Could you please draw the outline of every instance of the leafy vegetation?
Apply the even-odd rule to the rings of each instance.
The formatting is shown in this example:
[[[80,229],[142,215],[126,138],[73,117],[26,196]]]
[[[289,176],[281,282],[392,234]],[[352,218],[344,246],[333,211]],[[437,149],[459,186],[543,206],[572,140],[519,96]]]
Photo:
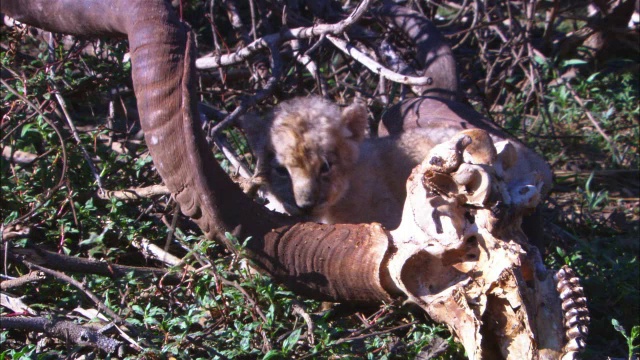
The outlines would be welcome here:
[[[89,325],[127,343],[125,358],[223,359],[354,358],[361,359],[464,358],[463,350],[443,327],[429,321],[422,313],[397,303],[369,309],[329,306],[297,296],[250,269],[240,258],[204,238],[194,224],[180,215],[173,200],[165,194],[131,200],[105,195],[108,191],[147,187],[162,183],[141,138],[131,84],[126,42],[112,40],[64,42],[65,38],[16,27],[2,27],[2,72],[0,188],[0,215],[3,247],[22,250],[43,249],[73,257],[97,259],[113,264],[168,270],[164,276],[150,271],[113,276],[64,271],[83,285],[79,289],[56,275],[5,291],[27,305],[2,309],[3,317],[32,313]],[[534,11],[527,44],[541,44],[535,56],[514,56],[527,42],[499,41],[495,18],[509,8],[515,23],[526,24],[525,14],[515,4],[494,6],[470,32],[473,7],[414,5],[436,21],[451,42],[461,66],[463,91],[472,105],[546,157],[555,169],[557,186],[543,208],[547,245],[543,252],[548,266],[555,269],[567,263],[581,276],[589,302],[592,324],[585,358],[628,357],[638,356],[640,319],[640,267],[638,261],[640,231],[640,110],[637,53],[611,47],[603,55],[577,45],[572,52],[551,40],[555,37],[570,40],[570,33],[587,23],[586,6],[547,0]],[[370,95],[375,118],[386,108],[378,98],[387,94],[393,103],[405,90],[390,84],[386,93],[376,93],[375,77],[345,57],[323,45],[315,56],[329,63],[320,69],[335,99],[353,96],[355,88]],[[76,346],[38,333],[11,329],[0,331],[0,359],[105,357],[100,350]],[[248,81],[245,67],[237,80],[202,71],[200,81],[201,102],[229,112],[240,102],[240,94],[253,94],[263,86],[256,80]],[[257,108],[268,107],[278,98],[318,91],[316,81],[291,59],[280,91]],[[201,13],[208,12],[209,3],[192,1],[181,9],[197,34],[201,53],[210,50],[216,36]],[[16,255],[4,256],[4,279],[17,278],[39,269]],[[172,266],[138,248],[146,239],[182,259]],[[219,34],[234,34],[224,11],[216,11],[209,18]],[[125,321],[109,327],[114,318],[96,319],[87,312],[103,305]],[[241,155],[247,155],[246,145],[237,131],[229,130],[226,138]],[[554,3],[559,7],[558,22],[550,29],[544,19]],[[526,32],[513,24],[508,35],[515,39]],[[230,170],[230,163],[219,153],[216,157]],[[222,38],[227,46],[235,43],[231,35]],[[95,294],[102,304],[91,299],[87,292]],[[233,239],[241,252],[241,239]]]

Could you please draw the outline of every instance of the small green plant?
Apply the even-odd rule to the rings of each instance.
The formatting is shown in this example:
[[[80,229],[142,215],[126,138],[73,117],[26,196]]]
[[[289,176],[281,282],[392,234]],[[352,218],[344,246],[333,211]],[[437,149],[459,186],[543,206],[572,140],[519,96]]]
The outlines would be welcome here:
[[[638,354],[636,350],[640,349],[640,332],[640,326],[633,326],[629,335],[624,328],[617,319],[614,318],[610,321],[616,331],[620,333],[626,340],[628,348],[628,356],[629,360],[637,359]],[[635,343],[638,342],[638,344]]]
[[[594,173],[592,172],[589,177],[585,184],[585,187],[583,191],[581,191],[585,199],[587,207],[590,212],[594,212],[601,209],[602,207],[606,206],[609,200],[609,195],[608,191],[604,190],[600,190],[595,193],[592,189],[592,182],[594,178]]]

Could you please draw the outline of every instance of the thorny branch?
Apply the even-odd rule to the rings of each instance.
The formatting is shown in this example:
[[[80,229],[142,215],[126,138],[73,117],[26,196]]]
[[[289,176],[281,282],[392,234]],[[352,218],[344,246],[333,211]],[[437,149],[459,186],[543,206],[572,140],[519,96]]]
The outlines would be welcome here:
[[[81,283],[69,276],[61,272],[49,269],[32,263],[28,261],[23,261],[29,268],[37,270],[43,272],[56,278],[72,285],[81,291],[97,305],[99,310],[105,313],[113,319],[119,324],[127,324],[123,319],[104,304],[93,292],[89,290]]]
[[[27,283],[34,282],[38,282],[44,280],[46,277],[44,272],[34,271],[27,274],[14,279],[6,280],[0,282],[0,290],[6,291],[8,289],[21,286]]]
[[[65,99],[63,98],[57,85],[53,80],[55,76],[55,68],[52,64],[49,70],[51,79],[52,79],[50,83],[54,90],[54,94],[68,124],[73,136],[85,159],[85,160],[90,168],[93,175],[100,190],[103,191],[102,180],[94,163],[87,151],[83,146],[77,130],[69,112]],[[49,33],[48,51],[49,50],[50,61],[54,61],[54,55],[53,34]]]
[[[357,21],[364,13],[372,0],[363,0],[347,18],[335,24],[320,24],[309,27],[289,29],[283,29],[280,33],[268,35],[254,41],[250,44],[242,48],[235,51],[235,53],[216,56],[204,57],[196,60],[196,68],[203,69],[216,68],[235,64],[243,61],[260,51],[277,45],[295,39],[302,39],[320,36],[328,34],[340,35],[348,27]]]
[[[67,156],[64,138],[57,126],[45,115],[43,111],[24,96],[11,87],[4,79],[0,79],[0,83],[11,93],[17,97],[40,115],[41,117],[55,132],[60,141],[60,145],[63,159],[62,160],[62,170],[58,181],[55,186],[52,187],[41,202],[40,202],[24,215],[4,226],[8,227],[21,222],[29,218],[50,199],[51,199],[55,192],[63,186],[65,181],[67,170]]]
[[[386,78],[387,79],[401,84],[410,85],[429,85],[432,83],[432,79],[428,77],[414,77],[400,74],[392,71],[378,63],[356,48],[350,45],[344,40],[334,36],[328,35],[325,37],[340,50],[362,64],[375,73]]]
[[[9,249],[9,258],[17,261],[21,261],[25,260],[48,268],[66,272],[74,272],[90,274],[94,274],[116,278],[126,276],[127,273],[132,273],[137,277],[150,276],[162,278],[164,283],[171,284],[176,284],[180,282],[180,278],[174,274],[170,274],[165,270],[156,268],[129,266],[112,263],[85,258],[69,256],[40,249],[15,249]]]
[[[240,115],[246,112],[249,108],[270,96],[279,82],[282,70],[282,63],[277,45],[269,43],[267,46],[271,53],[271,62],[272,73],[263,90],[259,91],[256,95],[243,99],[233,112],[228,115],[224,120],[212,127],[209,133],[209,138],[215,138],[218,132],[234,122]]]
[[[42,317],[9,317],[1,316],[0,323],[4,329],[17,329],[44,333],[50,336],[69,341],[80,346],[92,346],[100,349],[108,353],[114,353],[121,357],[124,351],[122,343],[88,327],[82,326],[70,321],[58,320],[53,320]]]
[[[100,191],[98,194],[99,197],[106,200],[113,198],[115,199],[128,200],[138,200],[138,199],[164,195],[170,195],[170,191],[163,185],[151,185],[151,186],[135,188],[131,188],[123,190],[108,190]]]
[[[607,142],[612,151],[615,158],[620,162],[622,162],[622,158],[615,144],[612,140],[605,132],[601,127],[598,122],[593,115],[585,105],[583,101],[568,81],[564,81],[561,79],[560,83],[563,83],[569,90],[571,94],[575,100],[580,106],[584,111],[587,117],[596,129],[602,136]]]

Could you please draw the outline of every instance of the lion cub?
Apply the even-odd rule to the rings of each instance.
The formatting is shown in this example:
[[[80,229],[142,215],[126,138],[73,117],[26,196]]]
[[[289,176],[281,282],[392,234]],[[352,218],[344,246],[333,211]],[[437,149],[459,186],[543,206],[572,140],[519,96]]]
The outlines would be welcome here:
[[[417,131],[384,138],[365,139],[365,131],[367,124],[367,110],[363,104],[355,103],[342,110],[335,104],[318,96],[291,99],[279,105],[271,118],[265,119],[249,116],[243,118],[243,126],[249,142],[257,158],[257,178],[265,183],[269,191],[282,202],[287,212],[294,215],[306,215],[312,220],[324,223],[363,223],[378,222],[390,229],[396,228],[400,223],[406,191],[406,181],[413,167],[421,161],[435,144],[426,136]]]

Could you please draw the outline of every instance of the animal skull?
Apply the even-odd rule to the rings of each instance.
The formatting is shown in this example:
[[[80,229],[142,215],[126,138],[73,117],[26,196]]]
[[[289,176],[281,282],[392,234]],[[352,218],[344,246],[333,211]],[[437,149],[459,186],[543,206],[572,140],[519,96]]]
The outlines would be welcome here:
[[[585,306],[569,305],[575,312],[572,326],[567,326],[568,344],[563,350],[564,332],[556,326],[562,323],[561,300],[556,291],[554,277],[547,274],[536,248],[530,245],[520,228],[521,216],[534,209],[539,202],[542,185],[538,176],[534,172],[526,182],[508,188],[509,164],[515,162],[513,151],[496,151],[492,142],[470,147],[471,139],[463,132],[449,141],[434,148],[430,154],[413,172],[407,184],[408,194],[400,227],[390,233],[394,250],[388,261],[388,272],[395,288],[411,302],[423,308],[435,321],[446,324],[463,344],[470,359],[494,358],[531,359],[572,358],[584,343],[589,317]],[[481,154],[465,153],[470,150],[498,153],[498,159],[503,154],[506,161],[470,164],[462,159],[492,158]],[[564,296],[584,299],[582,290],[577,284]],[[482,344],[487,339],[498,342],[494,348]],[[566,270],[562,270],[559,277],[566,277]],[[495,167],[497,163],[505,165],[504,169]],[[558,287],[567,288],[566,281]],[[501,149],[509,149],[503,143]]]

